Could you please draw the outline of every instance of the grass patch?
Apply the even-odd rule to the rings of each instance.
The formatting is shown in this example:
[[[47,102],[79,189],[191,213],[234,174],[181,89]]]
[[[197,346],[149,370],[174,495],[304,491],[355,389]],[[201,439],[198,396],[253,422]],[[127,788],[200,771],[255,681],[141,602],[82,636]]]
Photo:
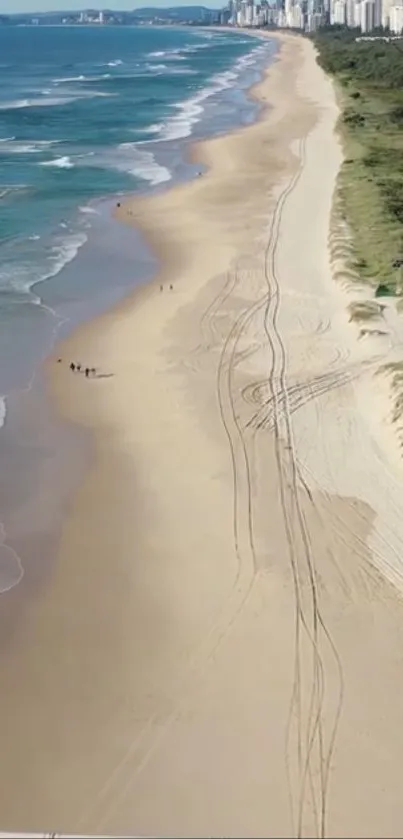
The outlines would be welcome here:
[[[349,304],[348,308],[349,314],[349,321],[357,322],[364,321],[368,321],[379,318],[382,314],[384,307],[374,301],[357,301]]]
[[[357,277],[370,283],[378,296],[403,295],[403,155],[403,53],[391,43],[379,42],[355,42],[356,33],[333,30],[316,33],[314,41],[319,52],[318,61],[324,69],[335,76],[341,114],[338,127],[343,141],[345,158],[338,179],[338,213],[347,223],[352,239],[352,253],[350,265]]]
[[[392,417],[392,422],[396,423],[401,421],[403,417],[403,361],[401,362],[391,362],[382,366],[378,372],[379,373],[385,372],[392,376],[392,389],[394,392],[393,408]]]

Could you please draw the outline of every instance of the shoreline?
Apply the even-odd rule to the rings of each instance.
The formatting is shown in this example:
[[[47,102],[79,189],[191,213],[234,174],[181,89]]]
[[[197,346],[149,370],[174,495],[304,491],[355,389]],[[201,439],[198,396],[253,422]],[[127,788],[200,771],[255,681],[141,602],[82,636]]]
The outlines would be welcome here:
[[[402,669],[396,651],[403,640],[403,601],[374,565],[398,574],[400,502],[365,421],[366,356],[345,323],[345,300],[333,280],[328,245],[332,197],[342,154],[334,130],[338,113],[332,85],[317,66],[311,43],[283,34],[281,51],[256,92],[269,106],[254,125],[198,144],[196,153],[209,165],[207,174],[161,195],[124,202],[125,221],[139,225],[165,263],[165,273],[123,304],[80,329],[63,343],[63,355],[91,359],[108,377],[88,382],[48,363],[51,389],[62,416],[93,430],[96,456],[71,505],[52,578],[39,603],[32,604],[15,646],[1,661],[4,689],[0,698],[1,735],[9,760],[0,788],[3,829],[193,836],[398,836],[403,815],[399,778],[403,748]]]
[[[67,460],[79,460],[83,458],[81,441],[70,452],[70,441],[81,430],[74,426],[68,427],[63,435],[64,420],[55,419],[55,407],[52,399],[46,399],[47,411],[38,406],[39,397],[45,401],[43,381],[47,374],[43,360],[51,354],[56,354],[65,334],[71,334],[81,325],[93,321],[103,313],[113,310],[128,296],[136,293],[136,287],[149,281],[150,271],[155,272],[153,255],[132,234],[132,230],[111,219],[114,202],[110,195],[89,202],[99,216],[85,235],[87,239],[84,249],[56,276],[38,282],[31,287],[31,293],[38,296],[42,310],[55,317],[55,325],[50,324],[45,338],[39,333],[44,346],[49,343],[38,365],[34,362],[26,391],[22,386],[6,388],[4,392],[9,414],[3,434],[3,469],[9,474],[19,471],[21,458],[13,425],[24,426],[24,449],[35,446],[35,436],[42,439],[42,425],[46,424],[49,437],[55,440],[55,447],[45,445],[42,454],[46,472],[46,461],[57,460],[61,451],[65,449]],[[37,554],[36,535],[38,520],[35,502],[21,510],[17,485],[13,488],[11,504],[6,492],[2,496],[2,527],[1,562],[3,575],[0,585],[4,593],[20,585],[20,591],[11,596],[14,605],[7,604],[6,612],[15,612],[15,623],[19,622],[20,604],[35,592],[30,581]],[[53,489],[52,507],[54,520],[64,517],[74,479],[64,482],[60,473]],[[169,186],[190,180],[194,166],[185,158],[186,141],[180,140],[182,160],[173,164],[173,179]],[[110,289],[109,270],[114,251],[119,251],[117,284],[117,289]],[[46,522],[41,510],[41,528],[49,528],[48,543],[55,535],[51,518]],[[246,94],[246,83],[251,71],[238,68],[241,73],[242,102]],[[145,188],[134,193],[139,196],[159,194],[159,190]],[[24,497],[26,484],[32,481],[24,467],[25,477],[19,494]],[[27,465],[35,472],[42,470],[42,463],[31,462]],[[42,495],[52,497],[52,487],[42,486]],[[211,116],[204,127],[208,135],[213,128]],[[30,525],[35,532],[29,544],[26,535]],[[101,238],[103,227],[106,234],[108,225],[109,242]],[[252,70],[255,76],[261,64],[260,58]],[[81,467],[76,470],[76,480],[80,479],[82,471]],[[258,39],[253,39],[252,52],[259,43]],[[32,418],[32,423],[26,422],[25,413]],[[98,279],[96,287],[91,279],[92,275]],[[57,511],[55,501],[58,494],[60,498]],[[89,444],[86,459],[90,458],[91,448]],[[136,253],[136,264],[133,271],[133,257]],[[20,417],[19,404],[25,407]],[[13,458],[17,460],[17,470],[14,469]],[[130,238],[130,266],[128,258]],[[115,201],[122,199],[118,193]],[[21,520],[25,511],[26,521]],[[44,550],[41,543],[40,555]],[[84,290],[87,284],[87,298]],[[25,550],[20,556],[20,548]]]
[[[178,195],[181,190],[186,190],[189,186],[198,182],[197,176],[191,179],[167,185],[161,194],[133,193],[119,197],[121,206],[113,210],[112,217],[125,225],[136,229],[157,266],[152,278],[141,283],[101,314],[75,327],[73,333],[57,343],[46,364],[46,372],[54,400],[55,384],[52,368],[55,358],[66,354],[65,347],[69,348],[71,340],[80,335],[97,328],[102,328],[103,321],[107,322],[128,307],[141,305],[153,294],[158,284],[169,280],[175,266],[174,255],[167,252],[167,245],[161,245],[159,237],[155,238],[150,230],[143,225],[141,219],[142,206],[171,194],[174,190]],[[239,137],[265,120],[272,107],[265,97],[259,97],[260,90],[280,56],[279,52],[270,57],[267,68],[263,71],[263,78],[246,90],[246,96],[260,105],[259,114],[251,125],[239,125],[224,133],[223,132],[189,142],[187,146],[186,165],[206,167],[201,174],[203,180],[208,179],[211,163],[208,151],[209,146],[216,141],[220,142],[232,137]],[[261,33],[260,40],[271,40],[282,41],[281,35],[275,36],[271,32],[266,35]],[[247,35],[257,40],[259,36],[248,30],[242,30],[243,34]],[[139,207],[138,217],[133,214],[132,206]],[[62,414],[66,409],[66,402],[62,399],[64,403]],[[59,405],[59,396],[57,396],[55,405]]]

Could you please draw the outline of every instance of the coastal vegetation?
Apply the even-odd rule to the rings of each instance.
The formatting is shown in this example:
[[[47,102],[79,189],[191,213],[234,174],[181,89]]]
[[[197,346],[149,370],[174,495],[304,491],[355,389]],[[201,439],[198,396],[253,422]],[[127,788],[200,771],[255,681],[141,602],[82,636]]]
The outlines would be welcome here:
[[[367,280],[374,286],[376,297],[391,294],[403,295],[403,41],[355,41],[360,31],[332,28],[317,31],[313,37],[318,53],[318,64],[335,78],[341,107],[339,124],[345,155],[340,173],[336,200],[341,222],[346,224],[351,234],[351,249],[349,255],[350,276]]]

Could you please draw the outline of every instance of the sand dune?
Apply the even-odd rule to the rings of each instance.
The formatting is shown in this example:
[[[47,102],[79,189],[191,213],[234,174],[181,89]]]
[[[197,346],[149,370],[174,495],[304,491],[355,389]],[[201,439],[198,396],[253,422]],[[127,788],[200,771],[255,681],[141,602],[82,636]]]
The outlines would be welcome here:
[[[57,566],[41,602],[33,606],[11,651],[1,660],[0,731],[4,761],[0,787],[2,828],[176,836],[400,836],[403,816],[400,775],[403,746],[403,607],[401,597],[403,550],[401,476],[392,442],[382,425],[384,402],[374,373],[393,356],[398,339],[364,336],[348,318],[346,290],[335,282],[328,243],[333,192],[342,152],[334,132],[337,109],[331,84],[317,67],[311,43],[284,35],[281,56],[255,94],[270,105],[257,125],[195,147],[195,158],[210,165],[206,175],[155,198],[129,201],[120,211],[125,222],[139,224],[165,264],[155,283],[113,312],[76,332],[62,352],[91,359],[114,376],[88,382],[57,369],[51,381],[62,414],[95,430],[94,465],[74,501],[63,534]]]

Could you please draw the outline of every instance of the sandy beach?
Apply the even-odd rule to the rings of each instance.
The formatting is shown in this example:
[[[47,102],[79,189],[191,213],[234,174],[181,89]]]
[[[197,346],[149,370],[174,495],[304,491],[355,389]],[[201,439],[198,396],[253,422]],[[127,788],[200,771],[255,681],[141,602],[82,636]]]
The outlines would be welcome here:
[[[305,39],[283,35],[279,57],[253,94],[268,105],[257,124],[193,147],[193,158],[208,167],[205,175],[155,197],[127,200],[118,212],[123,223],[139,227],[163,264],[160,276],[123,304],[75,332],[56,353],[66,359],[81,359],[103,374],[90,380],[72,374],[53,357],[48,363],[50,386],[61,416],[94,432],[93,462],[69,510],[51,579],[27,612],[12,645],[1,652],[0,731],[3,755],[0,789],[1,829],[157,836],[400,837],[403,815],[400,775],[403,749],[403,570],[403,507],[399,459],[390,426],[384,385],[375,374],[397,349],[400,337],[391,313],[385,334],[362,337],[347,316],[352,290],[335,281],[329,245],[332,199],[342,154],[335,130],[338,112],[332,85],[316,64],[313,46]]]

